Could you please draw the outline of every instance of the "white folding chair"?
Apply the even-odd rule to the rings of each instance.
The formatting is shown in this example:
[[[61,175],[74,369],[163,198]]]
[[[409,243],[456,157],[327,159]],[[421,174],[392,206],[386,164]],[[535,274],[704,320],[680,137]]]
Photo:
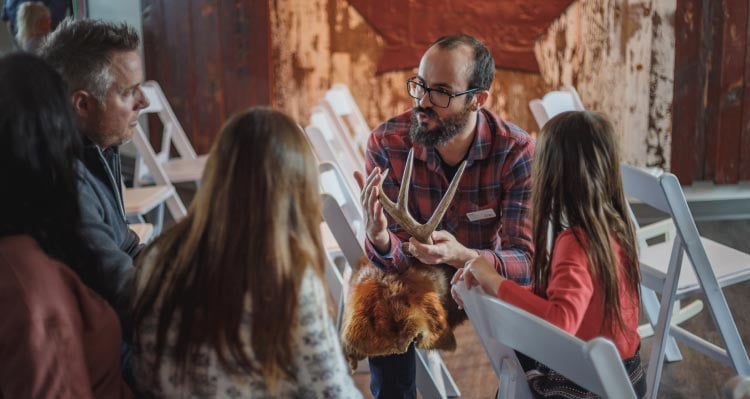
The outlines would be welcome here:
[[[123,200],[127,216],[143,222],[143,215],[161,204],[165,203],[172,217],[176,221],[186,216],[187,212],[183,203],[162,166],[157,160],[148,139],[140,126],[136,126],[136,131],[133,137],[133,142],[138,152],[143,155],[143,160],[149,169],[153,178],[153,186],[129,188],[123,189]],[[162,227],[162,212],[160,208],[155,227],[155,234],[159,234]]]
[[[616,347],[611,341],[601,337],[585,342],[544,320],[498,299],[482,293],[479,287],[468,290],[463,282],[459,282],[456,287],[465,309],[478,335],[499,380],[498,399],[529,399],[533,398],[524,373],[514,351],[518,351],[544,364],[584,388],[606,398],[637,398]]]
[[[332,131],[318,125],[311,124],[304,130],[307,136],[319,161],[323,163],[330,163],[338,165],[340,169],[349,172],[344,175],[344,178],[350,191],[358,195],[360,191],[359,187],[353,175],[354,170],[358,170],[364,172],[364,163],[360,164],[352,158],[352,156],[344,150],[343,143],[332,135]]]
[[[147,81],[141,85],[141,89],[151,105],[141,111],[142,114],[157,114],[163,126],[160,151],[154,154],[157,162],[161,164],[171,183],[194,182],[198,183],[202,176],[206,161],[207,155],[197,156],[184,130],[175,115],[166,97],[156,81]],[[145,159],[150,155],[139,152],[140,157],[137,159],[134,177],[134,185],[138,186],[153,181],[153,172]],[[172,157],[170,151],[173,144],[177,152],[177,156]],[[149,147],[151,142],[147,141]]]
[[[343,273],[342,283],[344,281],[343,296],[347,296],[348,277],[351,273],[351,268],[359,264],[360,260],[365,254],[363,246],[365,236],[364,221],[359,203],[348,188],[340,171],[336,164],[324,163],[320,165],[323,211],[323,216],[330,229],[337,241],[347,261],[349,269]],[[459,397],[460,392],[438,352],[434,351],[417,350],[417,387],[423,398],[429,399],[436,398]],[[341,319],[339,314],[336,319]]]
[[[568,111],[581,110],[585,109],[577,92],[574,87],[569,86],[557,91],[548,92],[542,99],[534,99],[529,102],[529,106],[536,121],[540,130],[546,122],[554,116],[560,113]]]
[[[676,234],[665,242],[647,247],[639,255],[643,286],[662,294],[658,307],[644,302],[647,316],[654,326],[655,340],[648,364],[648,381],[649,397],[656,398],[666,349],[670,337],[674,337],[698,351],[732,367],[739,376],[750,376],[750,361],[722,291],[723,287],[750,279],[750,255],[741,252],[700,236],[678,180],[673,174],[665,173],[658,176],[628,165],[621,165],[622,177],[626,194],[670,216],[674,222]],[[672,303],[676,300],[704,294],[706,302],[725,348],[719,347],[684,329],[671,323],[673,308]],[[658,311],[658,320],[653,319]]]
[[[329,105],[331,110],[352,139],[352,143],[364,158],[366,151],[367,143],[371,130],[364,118],[351,93],[347,86],[338,82],[332,86],[326,93],[323,101]]]
[[[365,161],[364,154],[360,153],[355,147],[353,140],[344,129],[333,114],[326,102],[322,101],[318,106],[313,107],[310,118],[310,125],[320,129],[333,151],[337,162],[344,170],[363,170]]]

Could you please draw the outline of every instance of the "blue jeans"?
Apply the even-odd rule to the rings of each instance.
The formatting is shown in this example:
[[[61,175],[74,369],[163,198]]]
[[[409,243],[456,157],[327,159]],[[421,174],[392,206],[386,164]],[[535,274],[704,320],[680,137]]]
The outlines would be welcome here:
[[[374,357],[369,358],[370,375],[371,379],[370,386],[371,391],[375,399],[416,399],[416,354],[414,344],[411,344],[406,352],[402,354]]]

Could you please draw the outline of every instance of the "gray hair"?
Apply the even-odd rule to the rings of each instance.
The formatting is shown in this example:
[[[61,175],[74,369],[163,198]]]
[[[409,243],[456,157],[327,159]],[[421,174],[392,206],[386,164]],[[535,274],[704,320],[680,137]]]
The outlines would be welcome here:
[[[137,51],[140,40],[138,35],[134,28],[124,23],[117,24],[113,23],[87,19],[75,20],[68,18],[61,23],[46,39],[40,50],[40,56],[61,73],[71,91],[84,90],[92,94],[102,104],[113,81],[110,71],[112,52]]]

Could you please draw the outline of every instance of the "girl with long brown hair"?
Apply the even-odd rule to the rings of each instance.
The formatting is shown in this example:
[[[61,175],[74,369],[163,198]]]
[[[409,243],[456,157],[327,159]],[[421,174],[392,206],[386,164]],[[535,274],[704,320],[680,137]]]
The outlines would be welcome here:
[[[140,389],[155,397],[361,397],[351,381],[328,310],[322,281],[324,256],[320,234],[321,216],[316,162],[302,131],[292,119],[282,113],[265,108],[252,108],[233,117],[227,122],[211,152],[200,187],[187,216],[157,239],[142,256],[136,280],[137,293],[134,313],[136,350],[135,373]]]
[[[639,314],[639,270],[634,226],[629,217],[620,174],[618,149],[612,125],[602,115],[585,111],[574,111],[557,115],[543,127],[538,140],[533,164],[532,211],[535,251],[532,274],[533,292],[501,276],[481,257],[469,262],[456,275],[453,281],[464,280],[469,287],[480,285],[484,291],[540,317],[585,341],[601,336],[611,339],[616,345],[638,395],[643,397],[646,386],[639,355],[640,339],[637,330]],[[557,397],[563,391],[566,398],[594,396],[582,388],[531,359],[527,359],[525,367],[539,369],[528,382],[537,397]],[[548,251],[548,242],[553,243]]]

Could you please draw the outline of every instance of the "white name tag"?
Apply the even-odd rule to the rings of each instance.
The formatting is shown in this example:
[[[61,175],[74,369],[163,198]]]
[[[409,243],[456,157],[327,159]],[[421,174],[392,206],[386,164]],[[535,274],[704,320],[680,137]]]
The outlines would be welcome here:
[[[493,209],[489,208],[490,209],[486,209],[472,212],[468,212],[466,215],[469,220],[473,222],[491,218],[494,218],[496,215]]]

